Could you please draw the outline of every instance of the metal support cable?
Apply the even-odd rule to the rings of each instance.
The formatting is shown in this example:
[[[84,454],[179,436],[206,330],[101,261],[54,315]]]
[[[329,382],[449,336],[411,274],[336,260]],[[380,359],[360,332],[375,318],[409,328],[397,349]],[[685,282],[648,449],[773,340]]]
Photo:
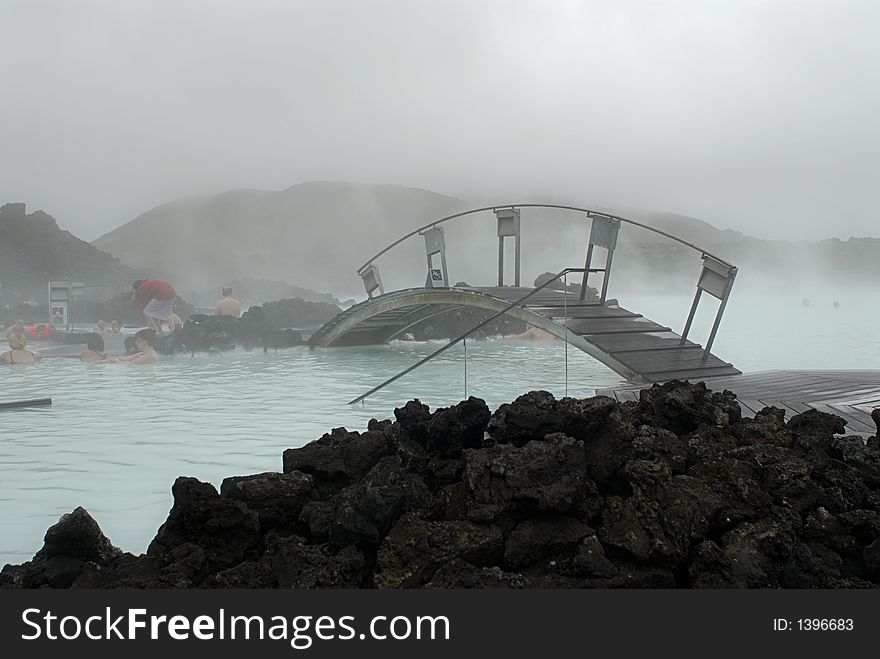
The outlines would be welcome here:
[[[567,277],[567,273],[563,276],[564,288],[563,302],[564,306],[565,328],[566,336],[564,341],[565,359],[565,396],[568,397],[568,335],[569,329],[568,329],[567,298],[568,292]]]
[[[464,399],[467,399],[468,395],[467,380],[467,343],[466,339],[463,339],[464,353]]]

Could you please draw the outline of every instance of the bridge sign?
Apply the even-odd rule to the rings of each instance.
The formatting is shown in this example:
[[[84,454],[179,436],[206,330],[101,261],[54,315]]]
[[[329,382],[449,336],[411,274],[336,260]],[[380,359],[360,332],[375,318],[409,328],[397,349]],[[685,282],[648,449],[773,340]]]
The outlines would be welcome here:
[[[428,275],[426,283],[426,288],[447,288],[448,286],[444,276],[443,270],[439,268],[430,268],[428,271]]]

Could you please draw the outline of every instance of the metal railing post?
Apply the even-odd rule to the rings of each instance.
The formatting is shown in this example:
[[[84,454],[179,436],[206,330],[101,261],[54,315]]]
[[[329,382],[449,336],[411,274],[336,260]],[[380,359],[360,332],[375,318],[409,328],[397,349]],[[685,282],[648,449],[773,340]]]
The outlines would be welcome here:
[[[680,345],[684,345],[686,342],[698,305],[703,290],[698,287],[697,288],[695,295],[681,336]]]
[[[726,307],[737,272],[736,268],[731,270],[730,277],[727,284],[723,298],[716,314],[715,320],[703,353],[703,360],[706,360],[710,354],[724,311]]]
[[[608,250],[607,254],[605,270],[603,274],[603,280],[600,303],[604,305],[606,301],[611,269],[613,254],[613,250]]]
[[[503,281],[504,267],[503,263],[504,259],[504,237],[499,236],[498,271],[498,277],[497,282],[499,287],[503,286]]]
[[[521,242],[520,235],[518,232],[515,238],[515,261],[514,284],[515,288],[520,286],[520,277],[521,255]]]
[[[493,208],[497,221],[497,234],[499,238],[499,261],[498,286],[503,286],[504,238],[513,236],[515,244],[514,269],[514,285],[519,288],[520,282],[520,257],[521,253],[520,240],[520,209],[513,207]]]
[[[588,287],[588,280],[593,251],[593,245],[591,242],[588,246],[585,262],[584,272],[579,299],[582,301],[585,300],[586,291]]]

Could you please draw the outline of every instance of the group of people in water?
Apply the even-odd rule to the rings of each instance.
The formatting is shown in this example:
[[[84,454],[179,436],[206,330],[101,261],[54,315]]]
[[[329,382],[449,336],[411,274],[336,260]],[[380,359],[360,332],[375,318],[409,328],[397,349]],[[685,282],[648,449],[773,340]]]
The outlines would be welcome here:
[[[156,363],[158,359],[154,348],[156,336],[155,332],[150,328],[140,330],[134,336],[132,351],[124,355],[116,356],[107,355],[103,337],[97,333],[92,333],[87,336],[86,349],[79,356],[80,361],[94,363],[112,363],[125,362],[136,365]]]
[[[156,339],[163,334],[162,324],[166,323],[172,333],[184,325],[181,319],[175,312],[176,293],[170,284],[162,280],[138,280],[133,284],[132,303],[142,310],[148,327],[139,331],[132,338],[130,348],[122,355],[108,355],[102,334],[122,334],[122,325],[117,320],[108,325],[105,321],[98,321],[96,331],[86,335],[86,348],[79,356],[80,361],[92,363],[127,363],[135,365],[155,363],[158,359],[155,349]],[[40,359],[39,353],[28,349],[28,335],[32,333],[23,321],[17,321],[4,331],[9,344],[9,351],[0,354],[0,363],[18,364],[33,363]],[[223,298],[215,304],[215,313],[219,315],[241,316],[241,306],[239,301],[232,297],[232,288],[227,286],[223,288]],[[125,346],[129,348],[128,338]]]

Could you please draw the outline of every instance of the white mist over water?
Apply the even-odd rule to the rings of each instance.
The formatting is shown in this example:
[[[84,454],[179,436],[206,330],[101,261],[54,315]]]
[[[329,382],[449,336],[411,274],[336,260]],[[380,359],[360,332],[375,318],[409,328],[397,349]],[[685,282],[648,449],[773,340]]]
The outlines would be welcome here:
[[[744,288],[738,290],[735,286],[722,320],[712,352],[744,372],[780,369],[880,369],[880,290],[856,289],[845,291],[815,290],[808,294],[810,305],[804,306],[802,297],[794,295],[766,295]],[[622,292],[619,299],[622,306],[668,326],[678,333],[682,331],[693,297],[636,295]],[[716,299],[704,294],[689,339],[704,345],[719,305]]]
[[[53,358],[36,365],[10,367],[0,373],[0,401],[52,396],[53,407],[0,413],[0,563],[26,561],[42,545],[43,532],[62,515],[80,504],[89,510],[115,545],[136,553],[144,551],[171,506],[170,486],[178,475],[194,476],[218,486],[224,477],[280,470],[282,450],[302,445],[339,426],[364,431],[370,418],[393,418],[393,408],[417,397],[434,408],[458,402],[464,395],[464,354],[460,345],[373,396],[363,405],[349,406],[346,402],[433,351],[440,343],[359,348],[222,354],[166,358],[156,366],[86,365],[72,359]],[[745,372],[778,368],[880,368],[880,293],[855,290],[839,296],[816,292],[806,308],[799,297],[760,296],[736,290],[724,318],[714,352]],[[531,389],[547,389],[559,397],[565,394],[565,346],[560,342],[467,342],[468,394],[484,398],[492,409]],[[568,395],[583,397],[622,380],[614,373],[576,349],[568,347]],[[680,331],[690,305],[690,298],[619,294],[621,305]],[[707,299],[691,334],[695,341],[704,342],[717,304]]]

